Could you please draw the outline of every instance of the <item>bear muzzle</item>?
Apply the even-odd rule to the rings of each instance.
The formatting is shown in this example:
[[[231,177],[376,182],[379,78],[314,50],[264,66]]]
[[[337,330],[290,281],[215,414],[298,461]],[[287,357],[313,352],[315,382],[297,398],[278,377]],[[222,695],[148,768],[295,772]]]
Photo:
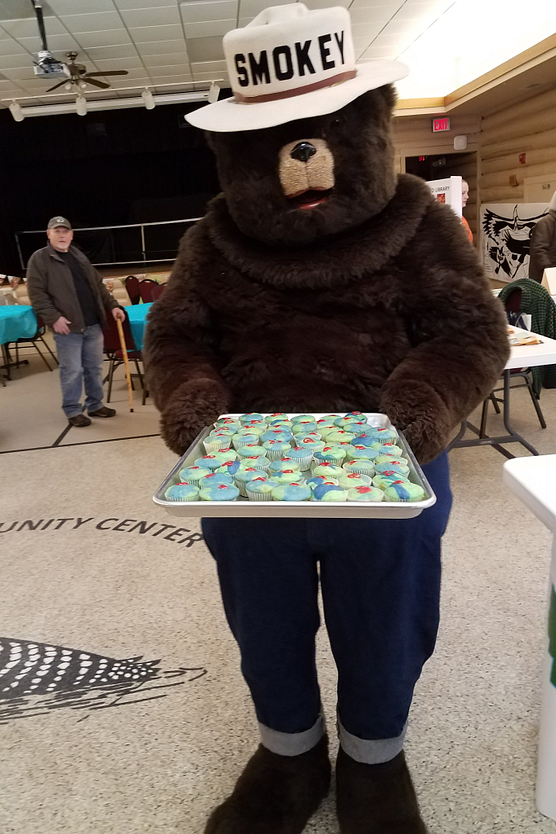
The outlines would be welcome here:
[[[293,210],[308,210],[323,204],[327,201],[334,186],[334,158],[325,140],[310,138],[288,143],[279,151],[279,176],[284,194],[292,206]]]

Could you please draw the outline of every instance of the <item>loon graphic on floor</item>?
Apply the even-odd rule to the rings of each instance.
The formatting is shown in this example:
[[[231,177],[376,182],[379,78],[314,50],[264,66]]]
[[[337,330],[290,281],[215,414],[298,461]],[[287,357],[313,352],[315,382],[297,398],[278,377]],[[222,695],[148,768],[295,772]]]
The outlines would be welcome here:
[[[60,707],[100,709],[163,697],[165,693],[127,700],[131,696],[193,681],[205,675],[208,671],[202,667],[184,668],[162,672],[159,667],[160,660],[143,661],[141,656],[122,659],[116,659],[76,649],[30,641],[0,637],[0,725],[10,719],[40,714]],[[171,683],[156,682],[189,674],[188,679]],[[27,696],[42,696],[35,700]],[[147,683],[156,685],[146,687]]]

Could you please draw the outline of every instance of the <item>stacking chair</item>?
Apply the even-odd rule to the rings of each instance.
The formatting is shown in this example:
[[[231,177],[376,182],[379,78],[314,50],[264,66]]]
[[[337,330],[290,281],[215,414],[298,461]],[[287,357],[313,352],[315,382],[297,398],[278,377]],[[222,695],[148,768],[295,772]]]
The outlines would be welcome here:
[[[132,304],[138,304],[141,299],[139,288],[139,281],[137,277],[133,275],[131,275],[126,278],[124,282],[126,290],[129,296],[130,300]]]
[[[147,278],[139,281],[139,290],[141,298],[144,303],[149,303],[155,300],[153,296],[154,296],[154,290],[159,286],[157,282]]]
[[[46,365],[49,371],[55,370],[49,364],[45,356],[41,351],[37,343],[41,342],[43,346],[49,353],[55,364],[59,364],[57,357],[43,338],[46,330],[46,326],[44,321],[40,315],[37,315],[37,332],[31,337],[21,338],[14,342],[15,348],[15,364],[18,369],[20,364],[19,351],[20,346],[30,346],[35,348],[43,361]]]
[[[124,363],[123,353],[121,347],[117,324],[112,316],[107,316],[106,325],[103,329],[104,345],[104,352],[109,360],[108,387],[106,402],[110,402],[114,373],[117,368]],[[128,360],[134,362],[141,387],[143,391],[143,405],[146,397],[143,376],[140,369],[139,362],[142,361],[142,354],[136,347],[127,316],[122,324]],[[133,387],[133,374],[131,380]]]
[[[157,300],[163,293],[166,287],[166,284],[157,285],[157,286],[152,290],[153,301]]]

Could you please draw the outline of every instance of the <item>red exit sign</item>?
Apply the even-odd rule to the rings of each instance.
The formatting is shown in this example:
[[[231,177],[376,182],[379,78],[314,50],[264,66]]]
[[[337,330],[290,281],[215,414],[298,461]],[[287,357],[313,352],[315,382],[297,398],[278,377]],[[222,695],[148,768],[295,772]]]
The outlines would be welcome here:
[[[443,117],[439,118],[432,119],[432,132],[441,132],[450,130],[450,121],[449,117]]]

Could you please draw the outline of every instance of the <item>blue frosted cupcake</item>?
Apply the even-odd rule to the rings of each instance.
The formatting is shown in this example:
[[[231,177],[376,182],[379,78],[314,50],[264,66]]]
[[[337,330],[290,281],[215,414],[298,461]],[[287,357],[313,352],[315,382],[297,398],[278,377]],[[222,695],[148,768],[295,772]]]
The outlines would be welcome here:
[[[354,415],[347,415],[347,416],[340,418],[335,421],[336,427],[350,431],[354,431],[355,427],[366,428],[368,425],[366,417],[363,415],[358,416]]]
[[[358,437],[354,443],[346,447],[346,460],[355,460],[363,458],[370,460],[375,460],[378,456],[378,452],[370,446],[362,445],[357,442]]]
[[[343,465],[343,469],[349,473],[363,474],[365,475],[372,476],[375,471],[374,462],[364,458],[348,461]]]
[[[225,484],[220,484],[218,485],[204,488],[200,490],[199,496],[202,501],[234,501],[238,498],[240,493],[236,486]]]
[[[306,484],[293,483],[289,484],[283,484],[276,487],[272,490],[271,495],[273,501],[307,501],[311,496],[311,490]]]
[[[403,481],[396,481],[384,489],[385,501],[400,502],[411,502],[423,500],[425,497],[425,493],[422,487],[414,483]]]
[[[271,428],[266,431],[262,434],[260,438],[260,442],[263,443],[267,441],[275,440],[280,441],[287,441],[291,443],[293,436],[291,431],[278,428]]]
[[[215,451],[211,453],[214,457],[220,460],[223,464],[229,461],[237,460],[237,452],[232,449],[227,449],[225,450]]]
[[[250,501],[272,501],[272,490],[279,485],[273,478],[264,478],[259,476],[247,482],[245,485],[247,496]]]
[[[302,483],[304,479],[303,474],[300,470],[291,468],[292,469],[279,471],[272,473],[272,477],[279,484],[298,483]]]
[[[311,448],[303,448],[297,447],[292,449],[288,450],[286,458],[287,461],[292,461],[296,463],[301,471],[305,471],[310,468],[312,460],[312,452]]]
[[[320,450],[313,451],[314,462],[315,460],[314,466],[318,463],[331,462],[340,467],[346,457],[346,447],[342,447],[341,445],[337,445],[327,444]]]
[[[264,454],[264,449],[261,454],[254,454],[240,459],[240,469],[243,469],[253,467],[260,469],[266,472],[269,471],[270,462]]]
[[[356,436],[354,433],[346,430],[337,428],[335,431],[328,433],[326,439],[328,444],[349,445],[355,440]]]
[[[406,462],[392,457],[389,461],[382,463],[378,463],[375,459],[375,471],[377,475],[390,471],[396,472],[401,475],[408,476],[410,471],[410,468]]]
[[[269,472],[274,473],[282,471],[299,471],[299,465],[294,461],[288,457],[287,458],[274,461],[271,462],[269,466]]]
[[[362,486],[358,486],[348,490],[348,501],[357,502],[377,503],[383,501],[385,496],[384,492],[380,489],[369,485],[364,485]]]
[[[384,472],[373,477],[373,485],[384,490],[395,482],[402,482],[409,483],[409,479],[397,472],[387,470]]]
[[[231,439],[228,433],[211,432],[203,441],[204,448],[208,455],[216,451],[229,449],[231,444]]]
[[[259,445],[259,435],[251,432],[247,432],[243,433],[239,432],[232,437],[232,444],[234,448],[238,451],[245,445]]]
[[[239,447],[237,450],[238,454],[238,458],[240,461],[244,458],[252,456],[264,456],[265,452],[264,448],[258,443],[250,443]]]
[[[182,469],[179,474],[180,481],[191,484],[196,486],[202,478],[210,474],[212,470],[205,467],[195,465]]]
[[[298,448],[305,448],[310,449],[313,453],[316,451],[321,451],[327,444],[317,435],[320,433],[313,433],[311,434],[298,434],[295,438],[295,443]]]
[[[386,442],[392,442],[396,440],[398,436],[397,432],[394,428],[377,426],[369,426],[365,432],[365,436],[373,437],[375,441]]]
[[[240,462],[237,460],[233,461],[229,461],[225,462],[222,466],[215,471],[220,474],[228,474],[233,477],[240,467]]]
[[[166,489],[165,496],[166,500],[180,502],[193,501],[197,501],[199,497],[199,489],[195,486],[189,483],[178,483]]]
[[[266,452],[266,455],[270,461],[278,460],[288,453],[291,448],[291,443],[287,441],[270,440],[265,442],[261,445]]]
[[[243,497],[247,497],[246,487],[246,483],[256,477],[261,477],[266,478],[266,473],[262,470],[252,467],[245,467],[247,468],[237,470],[234,475],[234,482],[240,493]]]
[[[194,465],[203,467],[208,469],[214,471],[221,466],[221,462],[219,458],[215,455],[206,455],[194,461]]]
[[[244,413],[239,416],[239,422],[243,425],[253,422],[253,421],[266,423],[265,419],[263,415],[259,413]]]
[[[312,475],[322,475],[327,478],[339,479],[344,473],[343,468],[331,462],[324,462],[314,461]]]
[[[292,425],[299,424],[299,423],[316,422],[316,418],[312,415],[304,414],[298,414],[291,418]]]
[[[338,485],[334,485],[327,483],[316,486],[312,493],[311,501],[328,502],[345,502],[347,499],[347,491]]]
[[[338,480],[340,486],[347,490],[360,486],[368,486],[372,485],[372,480],[370,476],[358,473],[344,471],[344,473]]]
[[[316,424],[317,426],[317,430],[321,436],[323,440],[326,440],[328,434],[334,431],[338,428],[333,421],[323,420],[318,420]]]
[[[338,485],[338,480],[331,478],[327,478],[321,475],[317,476],[314,475],[306,479],[306,484],[313,490],[318,486],[326,483],[334,485]]]
[[[288,421],[289,419],[288,414],[281,412],[276,412],[271,414],[265,415],[265,420],[267,424],[271,425],[278,422]]]
[[[377,442],[372,444],[372,448],[376,449],[379,454],[388,454],[394,457],[398,458],[403,457],[404,453],[403,449],[395,444],[390,442],[383,443]]]
[[[307,434],[318,431],[317,423],[313,421],[303,421],[292,424],[292,431],[293,435],[303,434]]]
[[[214,472],[209,475],[202,478],[199,484],[199,488],[205,488],[222,484],[234,485],[233,477],[229,474]]]

